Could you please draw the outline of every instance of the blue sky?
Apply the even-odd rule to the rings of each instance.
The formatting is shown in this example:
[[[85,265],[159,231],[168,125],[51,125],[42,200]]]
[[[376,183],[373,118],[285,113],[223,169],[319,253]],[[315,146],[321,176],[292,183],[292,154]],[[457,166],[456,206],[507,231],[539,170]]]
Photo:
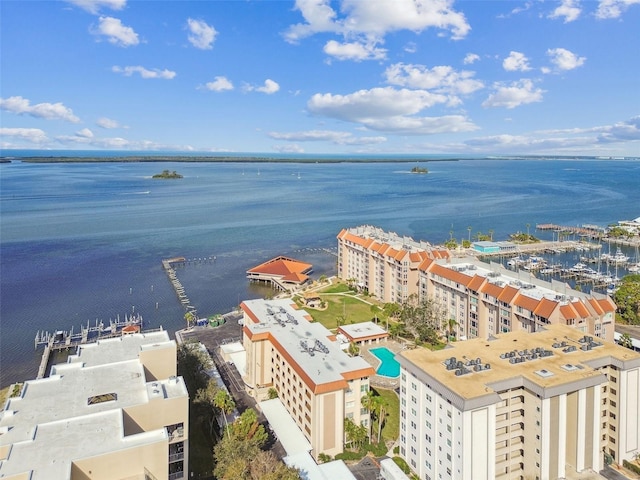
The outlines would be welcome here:
[[[179,1],[102,0],[32,1],[0,1],[0,144],[2,148],[294,153],[507,154],[640,156],[640,0],[482,1],[415,0]]]

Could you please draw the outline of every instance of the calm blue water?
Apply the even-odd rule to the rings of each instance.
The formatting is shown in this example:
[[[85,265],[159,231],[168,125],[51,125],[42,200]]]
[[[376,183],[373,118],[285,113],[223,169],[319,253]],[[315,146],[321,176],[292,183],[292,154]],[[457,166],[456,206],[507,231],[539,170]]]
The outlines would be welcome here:
[[[0,386],[35,376],[41,352],[33,350],[35,331],[75,328],[98,319],[107,320],[134,310],[142,314],[148,327],[162,326],[171,331],[182,327],[184,313],[161,267],[161,259],[176,256],[191,258],[217,257],[215,261],[193,262],[177,272],[193,304],[205,315],[231,310],[241,300],[265,295],[265,290],[248,285],[244,271],[280,253],[314,263],[316,276],[335,272],[335,258],[321,249],[336,247],[335,237],[341,228],[369,224],[435,243],[448,239],[451,230],[458,239],[467,238],[469,225],[474,232],[493,230],[496,240],[532,224],[550,222],[568,225],[588,223],[603,225],[640,216],[640,161],[552,160],[467,160],[426,163],[430,175],[408,175],[413,164],[215,163],[0,164]],[[165,169],[176,170],[186,178],[176,181],[153,180],[149,177]]]
[[[400,364],[395,359],[395,354],[386,347],[382,347],[378,348],[372,349],[369,351],[381,361],[381,365],[377,368],[377,374],[383,376],[394,378],[398,377],[400,374]]]

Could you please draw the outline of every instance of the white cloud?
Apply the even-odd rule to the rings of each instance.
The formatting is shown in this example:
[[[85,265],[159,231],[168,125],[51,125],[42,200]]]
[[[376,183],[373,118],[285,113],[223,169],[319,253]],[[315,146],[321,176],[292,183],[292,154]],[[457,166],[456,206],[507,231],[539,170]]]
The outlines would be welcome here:
[[[296,0],[296,9],[300,11],[306,23],[293,24],[285,33],[286,41],[296,42],[303,38],[322,32],[338,33],[347,36],[362,35],[379,38],[390,32],[405,30],[417,32],[432,27],[450,31],[453,39],[460,39],[466,36],[470,28],[463,14],[452,8],[453,0],[432,0],[423,2],[418,0],[378,0],[374,1],[350,0],[341,0],[339,11],[344,15],[341,19],[331,5],[330,0]]]
[[[120,19],[109,17],[101,17],[99,19],[99,24],[97,28],[93,30],[92,34],[105,36],[109,42],[118,46],[127,47],[139,44],[138,34],[130,27],[123,25]]]
[[[370,137],[357,137],[348,132],[343,132],[323,130],[312,130],[310,131],[285,133],[271,132],[268,135],[272,138],[280,140],[309,142],[310,141],[324,141],[333,143],[339,145],[360,145],[377,144],[385,142],[387,140],[384,136]]]
[[[224,91],[233,90],[234,88],[233,83],[223,76],[216,76],[212,82],[208,82],[205,84],[205,88],[211,91],[219,92]]]
[[[111,129],[120,128],[120,126],[118,122],[114,120],[104,117],[97,119],[96,124],[99,126],[106,129]]]
[[[127,66],[123,67],[117,66],[113,66],[112,71],[116,73],[120,73],[126,76],[131,76],[135,73],[137,73],[144,79],[153,79],[157,78],[162,79],[172,79],[176,76],[176,72],[165,69],[164,70],[156,69],[149,70],[144,67],[140,66]]]
[[[95,14],[99,12],[101,8],[108,8],[114,10],[120,10],[124,8],[126,4],[126,0],[67,0],[68,2],[77,6],[90,13]]]
[[[511,51],[508,57],[503,60],[503,68],[508,71],[525,71],[532,70],[528,63],[528,59],[523,53],[515,51]]]
[[[482,104],[483,107],[504,107],[511,109],[521,105],[542,101],[543,89],[535,88],[532,81],[528,79],[523,79],[508,85],[501,83],[494,84],[495,92],[490,95]]]
[[[595,14],[596,18],[601,19],[606,19],[617,18],[621,16],[623,12],[627,9],[632,5],[636,4],[640,4],[640,0],[600,0],[597,10]]]
[[[330,40],[325,44],[324,49],[325,53],[340,60],[353,60],[357,61],[368,60],[381,60],[386,58],[387,49],[376,48],[374,43],[368,43],[352,42],[340,43],[334,40]]]
[[[89,139],[93,138],[94,136],[93,132],[89,129],[88,128],[84,128],[77,132],[76,133],[77,136]]]
[[[581,13],[581,8],[580,8],[578,0],[562,0],[560,5],[550,14],[549,13],[549,18],[564,18],[564,23],[568,23],[574,21],[578,18]]]
[[[311,113],[360,124],[372,130],[395,132],[401,132],[407,134],[429,134],[436,133],[473,130],[477,128],[474,124],[464,117],[459,115],[440,117],[418,117],[414,116],[424,109],[447,101],[447,96],[422,90],[397,89],[390,87],[361,90],[348,95],[318,94],[313,95],[308,102],[307,107]]]
[[[472,64],[479,60],[480,58],[480,56],[474,53],[468,53],[465,57],[463,61],[464,64]]]
[[[563,48],[547,49],[547,55],[551,57],[551,61],[558,69],[563,71],[575,69],[583,65],[586,60],[586,57],[580,57],[568,50]]]
[[[640,116],[636,116],[625,122],[620,122],[610,126],[599,127],[598,143],[602,143],[640,141]]]
[[[61,103],[42,103],[31,105],[29,100],[19,96],[15,96],[4,99],[0,97],[0,109],[17,114],[24,114],[38,118],[62,120],[68,121],[73,123],[77,123],[81,120],[74,115],[72,110]]]
[[[279,91],[280,87],[278,83],[270,79],[266,79],[263,86],[259,86],[245,85],[245,91],[254,91],[263,93],[267,94],[271,94],[275,93]]]
[[[218,33],[215,28],[200,20],[196,20],[189,18],[187,21],[187,26],[190,33],[188,37],[189,42],[196,48],[206,50],[212,49],[214,40]]]
[[[457,71],[450,66],[436,66],[430,69],[422,65],[397,63],[389,66],[384,73],[388,83],[394,85],[419,89],[433,90],[437,93],[441,93],[451,95],[456,95],[460,94],[464,95],[472,93],[484,87],[482,82],[473,78],[476,73],[469,71]]]
[[[0,128],[0,137],[8,137],[13,138],[31,143],[38,144],[46,143],[48,139],[44,131],[40,129],[34,128]]]

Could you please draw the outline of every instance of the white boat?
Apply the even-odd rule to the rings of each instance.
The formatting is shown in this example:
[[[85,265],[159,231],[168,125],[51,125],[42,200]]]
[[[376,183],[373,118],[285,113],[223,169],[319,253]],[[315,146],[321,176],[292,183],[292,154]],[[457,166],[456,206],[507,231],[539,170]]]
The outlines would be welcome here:
[[[619,265],[627,263],[629,261],[629,257],[623,253],[619,247],[618,247],[615,254],[606,253],[608,254],[602,254],[601,259],[607,263]]]

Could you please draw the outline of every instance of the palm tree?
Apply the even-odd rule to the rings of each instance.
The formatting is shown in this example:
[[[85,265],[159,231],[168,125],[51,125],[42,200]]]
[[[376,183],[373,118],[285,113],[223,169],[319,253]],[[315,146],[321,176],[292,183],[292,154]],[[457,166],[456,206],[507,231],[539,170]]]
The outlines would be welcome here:
[[[189,328],[195,320],[195,317],[192,311],[188,311],[184,314],[184,318],[187,323],[187,328]]]
[[[221,412],[223,416],[225,421],[225,425],[228,437],[230,438],[229,426],[227,420],[226,415],[232,412],[236,407],[235,402],[229,393],[225,390],[220,389],[216,394],[214,398],[214,404]]]
[[[493,241],[493,237],[494,231],[493,229],[489,229],[488,232],[490,236],[490,241]]]
[[[380,307],[378,305],[372,304],[370,308],[370,310],[374,315],[374,320],[377,325],[378,322],[378,312],[380,309]]]
[[[371,441],[372,413],[375,413],[376,401],[376,397],[371,389],[369,389],[366,395],[361,398],[361,406],[369,411],[370,416],[368,424],[369,428],[369,437]]]
[[[386,405],[381,397],[377,397],[378,421],[378,432],[377,439],[379,443],[382,441],[381,434],[382,427],[385,419],[386,413],[386,408],[385,410]]]
[[[527,234],[528,240],[530,235],[529,234],[530,223],[527,223],[526,226],[527,230]]]
[[[467,227],[468,233],[468,240],[470,244],[471,242],[471,235],[472,227],[470,226]]]
[[[447,343],[449,343],[450,339],[451,336],[455,336],[455,328],[458,324],[458,323],[455,319],[451,318],[448,321],[448,323],[449,331],[447,337]]]

